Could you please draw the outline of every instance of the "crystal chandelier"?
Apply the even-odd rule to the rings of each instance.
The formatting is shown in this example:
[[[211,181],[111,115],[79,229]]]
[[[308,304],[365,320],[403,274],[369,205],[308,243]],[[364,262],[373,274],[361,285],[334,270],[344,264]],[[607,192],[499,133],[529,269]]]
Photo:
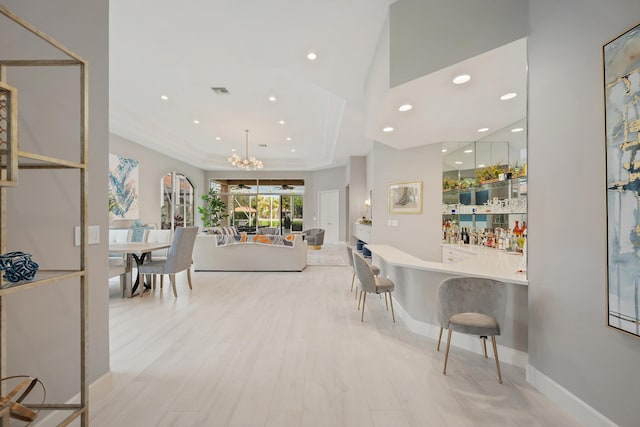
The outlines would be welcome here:
[[[240,168],[250,170],[254,170],[263,168],[262,162],[254,157],[249,157],[248,152],[248,135],[249,131],[245,130],[246,134],[245,151],[245,158],[240,157],[237,153],[235,153],[227,159],[231,164]]]

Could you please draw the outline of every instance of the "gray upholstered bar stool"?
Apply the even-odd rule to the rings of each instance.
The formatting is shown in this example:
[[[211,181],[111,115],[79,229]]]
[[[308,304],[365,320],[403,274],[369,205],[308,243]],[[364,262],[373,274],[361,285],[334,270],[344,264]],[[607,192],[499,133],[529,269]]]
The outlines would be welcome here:
[[[354,282],[355,282],[356,274],[353,262],[353,249],[350,245],[346,245],[349,265],[352,269],[353,273],[351,285],[351,292],[353,292]],[[372,264],[371,263],[371,268],[374,274],[374,276],[378,276],[380,273],[380,268]],[[356,300],[357,298],[357,291],[356,293]]]
[[[395,323],[395,318],[391,294],[395,287],[394,283],[389,279],[377,277],[375,276],[370,264],[365,260],[363,256],[356,252],[353,252],[353,261],[355,271],[360,283],[361,289],[359,304],[361,299],[362,303],[362,310],[361,321],[363,321],[366,298],[367,293],[385,294],[385,302],[388,310],[390,303],[393,322]]]
[[[500,326],[504,321],[506,306],[506,284],[490,279],[471,277],[453,277],[444,280],[440,283],[437,293],[437,312],[440,328],[437,350],[439,351],[443,328],[448,330],[448,334],[443,373],[445,376],[451,340],[452,331],[480,336],[484,347],[484,354],[487,358],[486,343],[486,338],[491,337],[498,378],[498,382],[502,384],[501,374],[495,337],[500,335]]]

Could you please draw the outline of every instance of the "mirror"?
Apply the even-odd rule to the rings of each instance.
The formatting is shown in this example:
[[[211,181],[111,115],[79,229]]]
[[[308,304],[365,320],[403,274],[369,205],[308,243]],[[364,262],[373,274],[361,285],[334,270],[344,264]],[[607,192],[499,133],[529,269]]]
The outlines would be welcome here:
[[[443,227],[453,224],[459,229],[466,228],[470,231],[479,232],[486,229],[491,230],[497,228],[513,230],[517,221],[519,228],[526,220],[527,207],[526,202],[527,189],[526,168],[527,155],[526,142],[526,118],[474,142],[450,142],[442,144],[443,172]]]

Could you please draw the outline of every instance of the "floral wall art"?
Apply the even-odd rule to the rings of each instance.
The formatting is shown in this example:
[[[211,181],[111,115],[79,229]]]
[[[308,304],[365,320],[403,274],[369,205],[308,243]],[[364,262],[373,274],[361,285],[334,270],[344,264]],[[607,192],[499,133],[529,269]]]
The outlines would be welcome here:
[[[120,219],[139,219],[138,196],[139,162],[136,160],[109,153],[109,183],[108,187],[109,195],[109,211],[111,220]]]
[[[622,34],[603,46],[606,148],[607,188],[608,286],[607,290],[608,312],[608,326],[640,337],[640,148],[640,24]]]

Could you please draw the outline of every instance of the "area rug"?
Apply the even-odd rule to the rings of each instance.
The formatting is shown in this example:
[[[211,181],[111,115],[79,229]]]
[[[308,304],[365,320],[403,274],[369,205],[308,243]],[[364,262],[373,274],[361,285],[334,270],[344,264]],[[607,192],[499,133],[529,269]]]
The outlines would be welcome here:
[[[307,252],[307,264],[311,266],[347,266],[347,255],[346,248],[344,243],[326,243],[322,245],[320,250],[315,250],[309,249]]]

